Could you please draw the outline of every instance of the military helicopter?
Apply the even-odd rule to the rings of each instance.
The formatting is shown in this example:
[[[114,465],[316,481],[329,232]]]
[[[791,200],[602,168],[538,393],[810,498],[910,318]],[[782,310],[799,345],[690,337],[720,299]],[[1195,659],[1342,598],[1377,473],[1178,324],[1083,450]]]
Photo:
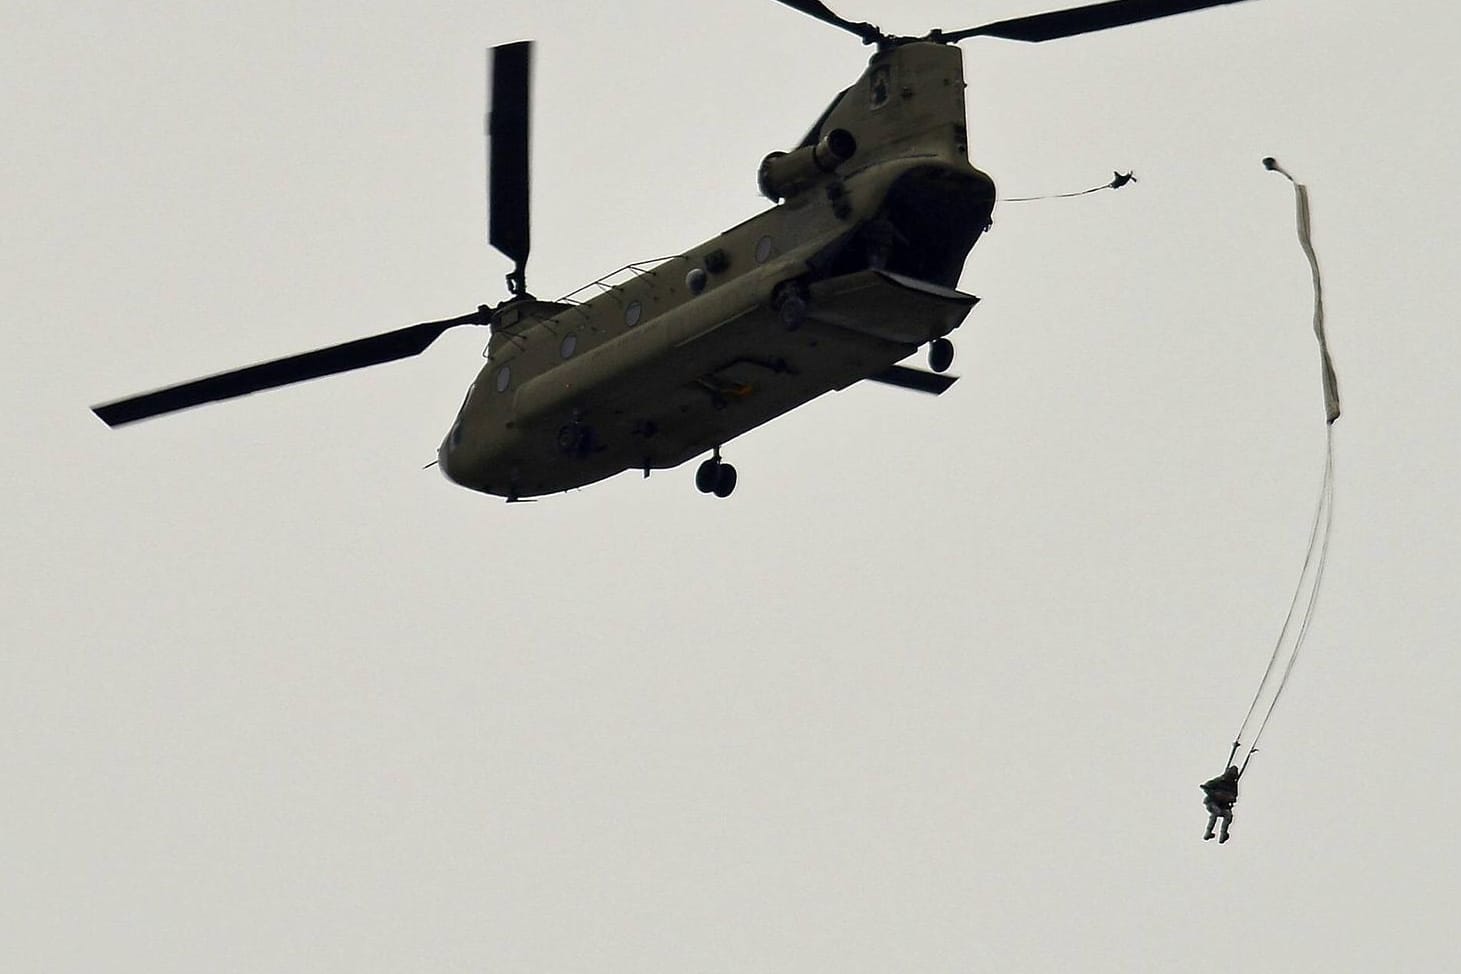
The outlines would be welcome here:
[[[486,361],[437,452],[441,471],[456,484],[514,501],[588,485],[627,470],[670,469],[709,452],[694,476],[699,491],[727,498],[737,485],[737,471],[720,453],[730,440],[829,391],[867,380],[938,395],[953,385],[951,335],[979,299],[956,289],[966,258],[990,223],[997,188],[968,158],[962,58],[956,43],[975,36],[1039,42],[1118,27],[1242,0],[1115,0],[916,37],[889,36],[870,23],[847,21],[818,0],[778,0],[787,6],[854,35],[875,50],[860,78],[837,95],[795,148],[766,155],[756,178],[771,208],[676,256],[627,267],[557,301],[539,300],[528,291],[531,41],[491,50],[489,241],[512,262],[505,301],[463,314],[211,376],[94,407],[95,414],[112,427],[189,407],[418,355],[447,330],[463,324],[490,328]],[[897,364],[926,345],[929,371]]]

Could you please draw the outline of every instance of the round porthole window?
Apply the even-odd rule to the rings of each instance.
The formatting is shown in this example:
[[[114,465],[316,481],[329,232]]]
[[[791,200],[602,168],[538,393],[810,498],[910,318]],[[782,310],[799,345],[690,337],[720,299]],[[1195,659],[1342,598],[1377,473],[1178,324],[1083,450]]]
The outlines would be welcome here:
[[[638,324],[642,316],[642,307],[641,303],[637,301],[633,301],[625,308],[625,319],[626,325],[632,327]]]
[[[560,354],[563,359],[568,359],[576,352],[577,336],[574,334],[569,334],[564,336],[560,344]]]
[[[757,263],[764,263],[770,258],[773,248],[773,239],[769,236],[763,236],[757,241],[755,249],[755,259]]]
[[[496,378],[496,388],[499,393],[506,391],[510,384],[511,380],[510,366],[504,365],[498,372]]]

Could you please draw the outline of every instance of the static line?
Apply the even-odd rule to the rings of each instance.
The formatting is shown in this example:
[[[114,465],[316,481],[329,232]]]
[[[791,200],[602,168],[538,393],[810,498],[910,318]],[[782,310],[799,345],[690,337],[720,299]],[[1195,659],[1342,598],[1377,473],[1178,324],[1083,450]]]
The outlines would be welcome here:
[[[1138,181],[1132,171],[1127,173],[1113,172],[1113,178],[1110,182],[1079,191],[1028,197],[1006,198],[1001,201],[1006,203],[1027,202],[1054,199],[1074,198],[1106,190],[1113,190],[1121,188],[1129,183]]]

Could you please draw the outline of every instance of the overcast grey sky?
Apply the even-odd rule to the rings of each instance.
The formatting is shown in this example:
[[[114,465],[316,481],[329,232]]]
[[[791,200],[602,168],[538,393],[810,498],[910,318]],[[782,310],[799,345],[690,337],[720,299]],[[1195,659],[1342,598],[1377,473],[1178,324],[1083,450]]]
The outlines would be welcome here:
[[[9,971],[1345,971],[1454,969],[1461,869],[1457,623],[1457,200],[1458,15],[1448,3],[1262,0],[1053,44],[965,43],[972,156],[1009,197],[1080,189],[1134,168],[1139,184],[1070,201],[1000,206],[960,285],[984,298],[957,336],[959,385],[939,400],[871,386],[829,396],[727,446],[741,483],[726,502],[697,494],[689,467],[511,507],[423,472],[479,364],[483,335],[462,328],[417,359],[110,431],[86,410],[98,401],[499,301],[508,263],[484,244],[482,49],[526,37],[538,44],[532,289],[558,295],[629,261],[682,250],[759,211],[754,172],[765,152],[790,146],[867,58],[856,39],[765,0],[491,3],[0,3],[0,173],[6,469],[0,629],[0,968]],[[1325,590],[1303,659],[1246,781],[1231,844],[1202,843],[1201,781],[1216,773],[1264,665],[1299,567],[1322,465],[1323,425],[1307,266],[1294,238],[1292,187],[1259,164],[1272,153],[1309,185],[1346,414],[1337,428],[1336,524]],[[906,34],[1041,10],[1025,0],[838,0],[840,13]]]

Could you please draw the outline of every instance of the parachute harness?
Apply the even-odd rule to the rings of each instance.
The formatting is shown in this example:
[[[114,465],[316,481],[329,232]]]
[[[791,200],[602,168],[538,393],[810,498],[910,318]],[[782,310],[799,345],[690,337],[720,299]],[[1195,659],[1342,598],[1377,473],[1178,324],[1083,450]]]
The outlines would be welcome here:
[[[1292,673],[1314,615],[1325,568],[1333,519],[1334,451],[1333,423],[1341,416],[1338,386],[1325,338],[1322,285],[1318,263],[1312,244],[1308,190],[1270,157],[1263,160],[1266,168],[1284,175],[1295,186],[1298,237],[1310,265],[1314,290],[1314,330],[1319,345],[1326,416],[1326,451],[1323,478],[1304,561],[1293,597],[1262,679],[1235,737],[1227,764],[1231,766],[1263,700],[1268,700],[1257,723],[1240,769],[1240,776],[1258,749],[1258,744]],[[1294,627],[1296,616],[1301,619]]]

